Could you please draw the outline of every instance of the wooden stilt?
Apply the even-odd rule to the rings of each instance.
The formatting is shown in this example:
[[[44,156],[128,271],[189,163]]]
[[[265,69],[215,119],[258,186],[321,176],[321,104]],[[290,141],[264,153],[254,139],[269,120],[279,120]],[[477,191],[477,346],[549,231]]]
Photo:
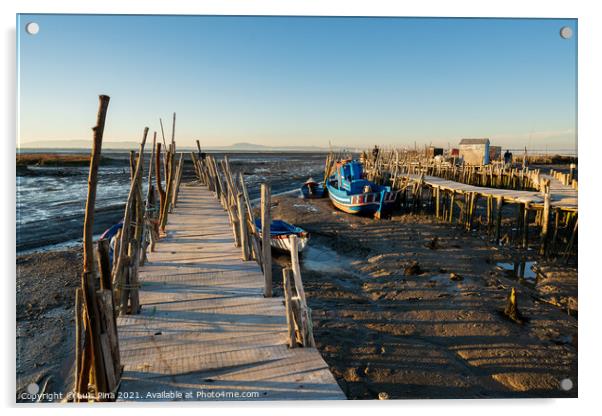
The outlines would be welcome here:
[[[264,294],[265,297],[272,297],[272,267],[271,254],[270,235],[271,217],[270,213],[271,205],[271,192],[270,185],[262,182],[261,187],[261,210],[262,238],[263,268],[265,281]]]
[[[295,327],[294,316],[292,308],[292,295],[291,280],[292,274],[291,269],[287,268],[283,268],[283,287],[285,302],[286,314],[288,333],[288,343],[290,348],[295,348],[297,345],[295,331]]]
[[[501,237],[501,225],[502,221],[503,201],[503,197],[501,196],[497,196],[496,199],[496,212],[495,235],[495,240],[496,244],[499,244]]]

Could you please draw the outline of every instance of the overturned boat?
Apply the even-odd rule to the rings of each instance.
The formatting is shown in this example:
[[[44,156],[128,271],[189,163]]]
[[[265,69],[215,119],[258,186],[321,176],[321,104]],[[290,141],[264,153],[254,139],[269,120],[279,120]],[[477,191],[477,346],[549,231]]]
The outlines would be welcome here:
[[[353,214],[360,214],[373,215],[377,218],[381,218],[382,214],[393,207],[398,197],[399,191],[394,191],[388,186],[379,185],[367,180],[363,176],[363,167],[360,162],[353,160],[343,160],[338,162],[337,161],[335,174],[330,177],[327,182],[327,188],[329,197],[334,206],[342,211]]]
[[[302,252],[306,247],[309,240],[309,233],[301,228],[281,220],[273,220],[270,225],[270,246],[276,249],[289,252],[291,251],[291,246],[289,238],[292,234],[298,236],[298,253]],[[255,218],[255,224],[256,230],[261,238],[262,233],[262,226],[260,218]]]

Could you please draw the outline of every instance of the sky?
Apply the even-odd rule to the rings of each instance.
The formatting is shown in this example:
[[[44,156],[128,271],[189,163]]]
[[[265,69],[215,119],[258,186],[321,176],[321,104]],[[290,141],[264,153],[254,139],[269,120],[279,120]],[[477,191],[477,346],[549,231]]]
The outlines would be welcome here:
[[[462,137],[489,137],[492,143],[506,148],[555,149],[576,149],[577,132],[577,21],[573,19],[483,19],[185,16],[21,15],[17,17],[19,116],[18,146],[26,146],[28,142],[63,140],[91,140],[98,107],[98,94],[111,96],[105,130],[105,141],[140,141],[144,126],[160,133],[159,118],[163,118],[166,134],[171,131],[171,114],[177,112],[176,140],[180,146],[191,146],[197,138],[207,148],[245,142],[274,146],[371,146],[456,145]],[[35,36],[25,33],[25,25],[36,21],[41,29]],[[572,27],[573,37],[566,40],[559,35],[561,27]]]

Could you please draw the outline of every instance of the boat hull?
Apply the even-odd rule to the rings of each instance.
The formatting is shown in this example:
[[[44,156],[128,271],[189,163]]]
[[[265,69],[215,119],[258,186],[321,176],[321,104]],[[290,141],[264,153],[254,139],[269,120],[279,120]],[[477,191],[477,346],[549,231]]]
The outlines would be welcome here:
[[[290,240],[287,235],[286,237],[280,236],[276,237],[271,237],[270,244],[272,248],[282,252],[291,252]],[[305,249],[307,245],[309,240],[309,236],[298,236],[298,252],[301,253]]]
[[[396,202],[399,191],[383,190],[377,192],[373,192],[354,195],[350,195],[343,191],[337,189],[328,183],[328,194],[331,201],[336,208],[344,212],[352,214],[381,215],[383,211],[390,210]]]
[[[325,198],[326,190],[323,185],[315,182],[307,182],[301,186],[301,191],[303,198],[307,199],[320,198]]]
[[[306,247],[310,237],[309,233],[299,227],[293,225],[281,220],[275,220],[271,223],[270,230],[270,246],[275,249],[287,252],[291,252],[290,236],[296,235],[298,244],[297,243],[298,252],[302,252]],[[262,231],[261,221],[258,217],[255,221],[256,231],[261,239]]]

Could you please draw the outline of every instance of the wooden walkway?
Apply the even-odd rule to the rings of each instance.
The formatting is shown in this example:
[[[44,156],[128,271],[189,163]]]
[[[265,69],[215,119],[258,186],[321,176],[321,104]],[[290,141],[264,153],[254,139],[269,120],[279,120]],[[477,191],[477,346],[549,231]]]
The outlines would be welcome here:
[[[346,399],[316,348],[288,348],[286,316],[282,298],[264,298],[262,293],[264,278],[257,264],[240,260],[240,249],[236,248],[227,216],[211,192],[200,186],[182,184],[176,209],[169,217],[166,237],[160,240],[154,253],[149,253],[149,261],[140,270],[140,291],[141,313],[117,318],[122,365],[125,365],[120,388],[121,400],[291,400]]]
[[[439,187],[444,190],[459,192],[475,192],[484,196],[502,196],[506,202],[525,203],[531,206],[539,207],[544,205],[544,198],[542,192],[530,191],[524,191],[484,187],[465,184],[458,182],[434,176],[424,176],[424,183],[432,187]],[[564,185],[558,180],[551,176],[541,174],[542,178],[550,179],[550,189],[551,199],[550,204],[552,208],[557,208],[569,211],[577,211],[578,207],[578,191],[569,186]],[[416,181],[420,179],[420,175],[416,174],[408,174],[409,179]]]

